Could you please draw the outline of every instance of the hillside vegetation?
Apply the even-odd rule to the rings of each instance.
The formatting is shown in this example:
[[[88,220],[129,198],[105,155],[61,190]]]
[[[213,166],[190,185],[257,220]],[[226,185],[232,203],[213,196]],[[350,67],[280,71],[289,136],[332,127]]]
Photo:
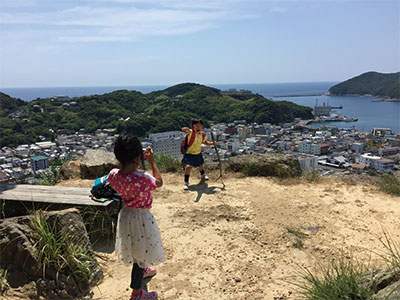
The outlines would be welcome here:
[[[267,99],[257,94],[237,97],[233,96],[222,96],[219,90],[198,84],[190,83],[185,83],[170,87],[166,89],[145,94],[136,91],[120,90],[100,95],[94,95],[79,97],[66,102],[49,99],[38,99],[28,102],[12,98],[4,94],[0,94],[0,127],[2,131],[0,137],[0,147],[37,142],[40,135],[48,139],[55,139],[56,133],[62,132],[68,134],[74,133],[82,128],[84,133],[92,133],[99,128],[116,128],[117,132],[127,131],[143,137],[150,133],[177,130],[188,125],[192,117],[202,118],[208,126],[208,121],[225,122],[231,122],[235,120],[245,120],[250,122],[279,124],[292,121],[296,118],[312,119],[311,109],[285,101],[278,102]]]
[[[375,72],[367,72],[338,84],[330,88],[329,91],[331,95],[363,95],[367,94],[378,97],[394,99],[400,99],[400,72],[394,73],[386,74]]]

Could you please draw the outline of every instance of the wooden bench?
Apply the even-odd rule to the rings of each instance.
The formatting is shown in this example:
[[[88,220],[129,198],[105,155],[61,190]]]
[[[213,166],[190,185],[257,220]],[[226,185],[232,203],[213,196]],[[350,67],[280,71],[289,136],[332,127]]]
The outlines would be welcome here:
[[[14,185],[8,184],[0,184],[0,199],[4,200],[8,200],[32,202],[39,202],[59,204],[79,205],[100,206],[107,206],[114,201],[98,202],[94,201],[89,197],[91,189],[87,188],[68,187],[35,185],[21,184]]]

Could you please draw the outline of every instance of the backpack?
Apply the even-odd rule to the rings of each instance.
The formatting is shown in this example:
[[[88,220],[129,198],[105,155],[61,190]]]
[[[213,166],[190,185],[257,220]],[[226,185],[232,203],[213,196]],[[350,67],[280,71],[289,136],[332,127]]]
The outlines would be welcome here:
[[[94,183],[90,191],[90,192],[93,197],[91,198],[100,199],[111,199],[120,200],[121,196],[112,188],[110,184],[107,180],[108,175],[105,175],[105,176],[97,178]]]
[[[192,132],[188,133],[187,132],[181,144],[181,152],[184,156],[186,153],[188,148],[194,143],[196,134],[192,134]],[[205,134],[202,130],[202,141],[206,140],[205,139]],[[190,134],[190,140],[189,137],[188,137]],[[189,139],[189,141],[187,140]]]

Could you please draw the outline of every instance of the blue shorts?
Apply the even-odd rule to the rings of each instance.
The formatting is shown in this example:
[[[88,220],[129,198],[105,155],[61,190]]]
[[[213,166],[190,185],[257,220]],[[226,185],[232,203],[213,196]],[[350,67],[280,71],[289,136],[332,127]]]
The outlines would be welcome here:
[[[183,163],[187,165],[189,165],[193,167],[198,167],[204,164],[204,160],[202,154],[203,153],[201,153],[196,155],[190,154],[185,154],[183,158]]]

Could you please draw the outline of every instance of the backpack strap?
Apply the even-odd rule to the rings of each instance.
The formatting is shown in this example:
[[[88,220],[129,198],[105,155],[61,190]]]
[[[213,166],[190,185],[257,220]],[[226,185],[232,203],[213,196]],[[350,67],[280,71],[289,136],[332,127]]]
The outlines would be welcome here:
[[[184,138],[181,144],[182,147],[186,147],[188,143],[188,137],[189,133],[186,133]]]
[[[193,143],[194,143],[196,134],[194,133],[193,135],[193,132],[190,132],[190,138],[188,144],[187,144],[189,148]]]
[[[202,132],[202,141],[203,143],[206,139],[206,135],[202,130],[201,134]]]

